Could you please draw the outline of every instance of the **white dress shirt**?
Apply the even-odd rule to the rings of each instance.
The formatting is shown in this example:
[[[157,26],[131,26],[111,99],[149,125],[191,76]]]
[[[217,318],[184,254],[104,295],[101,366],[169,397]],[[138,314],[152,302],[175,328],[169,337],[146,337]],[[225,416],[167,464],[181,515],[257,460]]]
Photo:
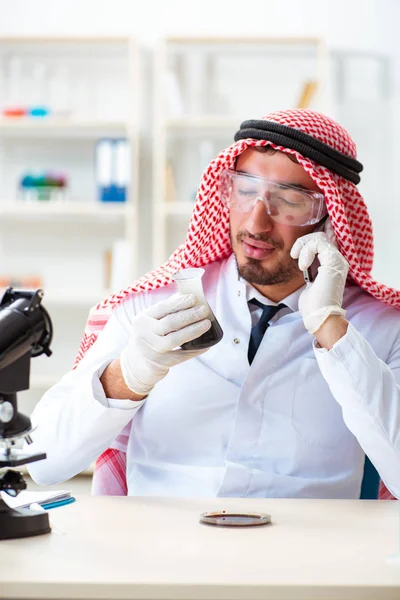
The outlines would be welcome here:
[[[97,341],[78,366],[45,394],[31,416],[34,427],[32,451],[46,451],[48,459],[27,465],[32,476],[38,483],[51,484],[65,480],[82,471],[109,446],[118,448],[117,435],[124,429],[129,435],[127,451],[127,481],[129,495],[339,498],[359,498],[366,452],[393,495],[400,496],[400,313],[370,296],[357,286],[348,286],[345,291],[344,304],[350,324],[347,332],[330,351],[316,347],[313,336],[305,330],[298,308],[299,290],[281,302],[289,306],[273,317],[251,366],[248,362],[247,354],[252,321],[248,301],[252,297],[271,303],[238,277],[235,259],[231,258],[206,266],[203,282],[206,297],[224,332],[223,340],[200,357],[174,367],[142,402],[106,398],[99,378],[108,364],[119,354],[128,341],[133,317],[140,311],[176,292],[175,284],[150,292],[134,294],[116,308]]]

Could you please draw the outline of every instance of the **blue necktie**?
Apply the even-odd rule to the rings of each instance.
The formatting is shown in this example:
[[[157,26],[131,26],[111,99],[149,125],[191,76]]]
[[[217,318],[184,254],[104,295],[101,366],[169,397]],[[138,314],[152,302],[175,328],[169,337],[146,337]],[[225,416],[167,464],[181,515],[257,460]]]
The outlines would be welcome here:
[[[255,299],[253,299],[248,302],[256,305],[264,310],[257,324],[252,328],[251,333],[248,351],[248,356],[249,364],[251,365],[265,333],[269,325],[269,322],[277,312],[286,307],[285,303],[277,306],[265,305]]]

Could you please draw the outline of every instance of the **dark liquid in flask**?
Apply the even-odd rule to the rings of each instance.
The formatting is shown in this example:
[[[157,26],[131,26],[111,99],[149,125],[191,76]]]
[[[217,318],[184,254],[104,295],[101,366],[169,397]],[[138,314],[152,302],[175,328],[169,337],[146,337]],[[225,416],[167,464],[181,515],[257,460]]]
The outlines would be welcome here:
[[[213,316],[211,319],[211,328],[199,337],[189,342],[182,344],[181,349],[186,350],[196,350],[205,349],[211,347],[216,344],[222,339],[223,335],[223,331],[217,319]]]

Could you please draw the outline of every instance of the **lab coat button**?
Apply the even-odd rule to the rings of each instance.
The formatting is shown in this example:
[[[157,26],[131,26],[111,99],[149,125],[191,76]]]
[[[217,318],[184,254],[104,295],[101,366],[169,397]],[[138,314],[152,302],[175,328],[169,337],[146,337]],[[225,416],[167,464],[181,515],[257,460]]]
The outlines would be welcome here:
[[[233,341],[234,344],[238,344],[240,343],[240,339],[238,338],[234,338]]]

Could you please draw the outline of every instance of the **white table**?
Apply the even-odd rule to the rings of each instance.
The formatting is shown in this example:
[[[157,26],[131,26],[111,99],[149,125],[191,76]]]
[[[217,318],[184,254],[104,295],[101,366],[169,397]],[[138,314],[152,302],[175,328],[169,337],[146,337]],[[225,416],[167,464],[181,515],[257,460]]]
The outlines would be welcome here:
[[[398,551],[399,519],[399,503],[391,501],[358,501],[251,499],[204,499],[89,497],[82,496],[73,504],[51,510],[50,515],[63,532],[0,542],[0,597],[10,599],[78,599],[201,600],[291,600],[400,599],[400,562],[388,562],[388,558]],[[198,523],[200,512],[213,510],[269,512],[274,524],[255,528],[220,528]]]

